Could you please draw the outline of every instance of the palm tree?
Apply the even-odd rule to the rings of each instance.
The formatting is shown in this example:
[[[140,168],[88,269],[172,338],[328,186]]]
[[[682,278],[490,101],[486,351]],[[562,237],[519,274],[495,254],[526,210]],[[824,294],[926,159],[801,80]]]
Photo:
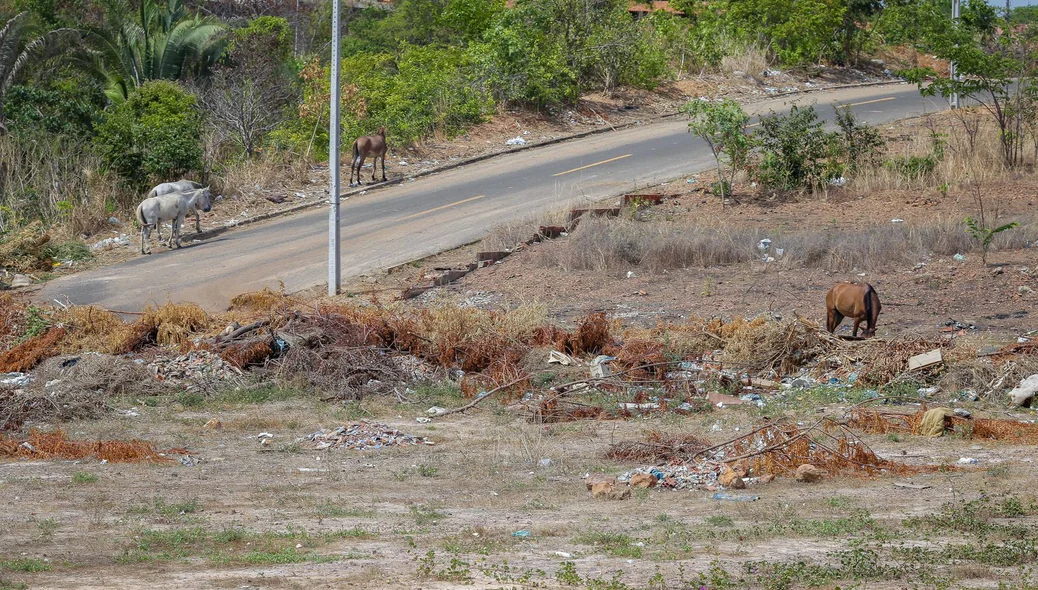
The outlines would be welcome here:
[[[7,21],[0,33],[0,132],[6,132],[5,117],[3,109],[7,93],[31,59],[37,58],[34,62],[47,57],[64,47],[72,40],[80,36],[78,31],[66,28],[54,30],[25,42],[30,22],[29,12],[22,12]]]
[[[89,49],[82,57],[86,62],[88,69],[104,81],[106,95],[114,102],[123,102],[134,88],[149,80],[158,79],[178,80],[190,74],[202,75],[222,56],[226,40],[223,34],[227,27],[215,18],[188,14],[181,0],[168,0],[164,5],[155,0],[140,0],[139,8],[135,10],[128,0],[102,0],[105,16],[103,25],[83,27]]]

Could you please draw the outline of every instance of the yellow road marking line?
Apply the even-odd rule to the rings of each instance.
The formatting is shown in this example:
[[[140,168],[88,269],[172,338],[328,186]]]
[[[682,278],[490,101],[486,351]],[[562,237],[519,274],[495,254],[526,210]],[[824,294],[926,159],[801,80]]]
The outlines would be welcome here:
[[[875,103],[893,100],[897,97],[887,97],[883,98],[866,101],[854,103],[851,103],[847,106],[857,106]]]
[[[430,213],[453,207],[480,199],[485,198],[486,194],[469,198],[445,205],[431,209],[413,214],[403,218],[404,220],[409,219]]]
[[[615,161],[629,157],[634,154],[628,154],[616,157],[580,167],[554,174],[553,177],[555,177],[563,175],[582,170],[607,163]]]

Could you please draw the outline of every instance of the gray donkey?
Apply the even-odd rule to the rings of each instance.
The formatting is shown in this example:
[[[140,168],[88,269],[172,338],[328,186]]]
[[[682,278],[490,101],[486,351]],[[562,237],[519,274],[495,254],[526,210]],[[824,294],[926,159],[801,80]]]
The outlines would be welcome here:
[[[146,198],[149,198],[177,192],[182,192],[200,189],[204,186],[194,181],[183,180],[159,184],[149,191]],[[196,232],[201,234],[200,221],[200,216],[197,207],[193,209],[196,223]],[[156,228],[158,241],[162,242],[161,233],[161,226]]]
[[[135,216],[141,227],[141,254],[151,254],[150,247],[148,243],[151,227],[158,228],[163,221],[172,221],[172,229],[167,246],[172,249],[174,243],[180,248],[180,230],[186,215],[193,209],[201,208],[205,212],[211,211],[210,192],[208,187],[198,189],[161,195],[147,198],[137,207]],[[147,251],[144,247],[148,244]]]

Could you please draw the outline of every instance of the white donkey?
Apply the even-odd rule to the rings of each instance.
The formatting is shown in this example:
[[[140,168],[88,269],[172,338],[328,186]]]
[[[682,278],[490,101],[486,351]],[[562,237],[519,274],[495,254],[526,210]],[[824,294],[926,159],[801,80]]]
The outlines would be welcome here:
[[[200,189],[178,192],[147,198],[136,209],[136,218],[141,226],[141,254],[150,254],[149,236],[151,227],[158,228],[163,221],[172,221],[172,229],[167,246],[172,249],[174,242],[180,248],[180,229],[187,214],[194,208],[201,208],[205,213],[211,210],[210,194],[209,187]],[[148,243],[148,250],[144,248]]]
[[[172,193],[189,191],[204,188],[200,183],[188,180],[181,180],[179,181],[163,183],[156,186],[148,193],[146,198],[154,197]],[[197,206],[194,210],[196,225],[196,232],[201,234],[200,221],[200,217]],[[161,242],[161,226],[156,228],[158,242]]]

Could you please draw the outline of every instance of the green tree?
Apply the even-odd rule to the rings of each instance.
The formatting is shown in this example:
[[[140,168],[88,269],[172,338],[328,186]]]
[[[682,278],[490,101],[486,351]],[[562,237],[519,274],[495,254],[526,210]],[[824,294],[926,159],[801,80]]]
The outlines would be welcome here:
[[[142,0],[136,7],[127,0],[100,0],[104,13],[104,23],[100,25],[84,24],[83,29],[88,48],[79,58],[89,70],[103,82],[109,99],[117,103],[128,99],[133,89],[150,80],[179,80],[191,73],[199,75],[206,73],[222,55],[226,39],[223,34],[227,27],[214,18],[188,14],[182,0],[168,0],[164,5],[155,0]]]
[[[142,190],[149,184],[160,180],[164,181],[201,168],[202,149],[200,145],[201,117],[195,97],[185,91],[176,82],[162,81],[150,81],[143,84],[125,101],[108,109],[103,122],[97,127],[97,136],[94,141],[103,163],[118,174],[132,189]]]
[[[940,95],[947,98],[957,94],[965,103],[972,102],[979,104],[991,115],[998,127],[1003,161],[1006,166],[1016,166],[1022,163],[1023,149],[1023,128],[1026,115],[1022,98],[1011,84],[1016,80],[1018,89],[1027,87],[1035,77],[1036,52],[1032,44],[996,18],[993,9],[981,0],[970,0],[966,5],[961,21],[953,23],[950,17],[931,13],[925,24],[923,42],[927,50],[939,57],[955,62],[958,76],[951,78],[930,68],[915,68],[901,73],[905,78],[916,83],[924,96]]]
[[[7,93],[30,63],[39,63],[71,43],[78,35],[76,31],[71,29],[58,29],[29,39],[29,28],[30,15],[25,11],[8,20],[0,32],[0,131],[6,131],[3,107],[6,102]]]
[[[727,98],[718,102],[705,100],[692,100],[683,105],[680,110],[689,117],[688,128],[689,132],[703,139],[714,157],[718,174],[718,181],[717,185],[723,207],[726,196],[730,198],[736,170],[745,165],[752,145],[752,139],[744,130],[749,121],[749,117],[737,102]]]

